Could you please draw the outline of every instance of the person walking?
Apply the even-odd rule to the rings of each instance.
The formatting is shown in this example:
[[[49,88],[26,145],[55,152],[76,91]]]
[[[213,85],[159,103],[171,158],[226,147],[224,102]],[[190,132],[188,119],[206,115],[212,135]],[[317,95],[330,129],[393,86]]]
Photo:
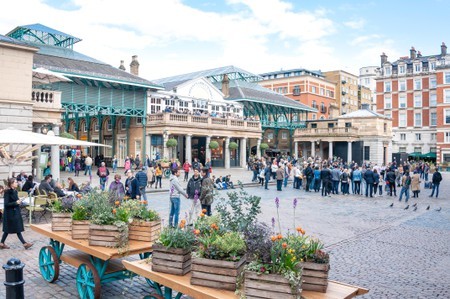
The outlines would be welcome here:
[[[420,189],[420,182],[421,184],[420,178],[421,176],[417,170],[416,171],[415,170],[411,179],[411,190],[413,194],[412,198],[417,198],[419,197]]]
[[[115,154],[112,160],[113,173],[116,173],[117,171],[118,164],[118,160],[116,155]]]
[[[406,171],[403,176],[401,180],[401,184],[402,186],[400,194],[399,201],[401,202],[403,195],[404,193],[405,195],[405,202],[407,203],[409,199],[410,195],[409,196],[409,191],[411,183],[411,178],[409,174],[410,173]]]
[[[311,163],[308,163],[306,169],[304,171],[304,175],[306,180],[307,180],[306,184],[306,188],[305,190],[306,192],[310,192],[311,183],[312,183],[314,177],[314,173],[311,166]]]
[[[396,175],[394,170],[391,166],[386,173],[386,178],[385,180],[389,187],[389,193],[391,197],[393,193],[395,197],[396,195]]]
[[[379,184],[381,180],[380,174],[378,173],[378,169],[374,169],[373,172],[373,181],[374,179],[373,188],[373,193],[376,197],[377,193]],[[381,194],[380,195],[381,197]]]
[[[182,195],[186,198],[188,198],[188,194],[184,191],[179,182],[178,178],[180,175],[180,169],[171,169],[171,175],[169,179],[170,183],[169,192],[170,203],[169,226],[172,227],[177,227],[178,225],[180,210],[180,195]]]
[[[439,173],[438,168],[435,168],[435,172],[433,173],[432,180],[432,192],[430,196],[428,197],[433,197],[433,196],[436,190],[436,198],[438,198],[439,192],[439,187],[440,183],[442,180],[442,176],[440,172]]]
[[[189,215],[188,224],[192,224],[194,223],[196,218],[200,213],[201,204],[199,200],[200,196],[201,189],[202,183],[202,178],[198,169],[194,169],[194,173],[193,175],[189,180],[187,186],[186,193],[188,194],[188,198],[191,202],[191,207],[189,211]]]
[[[162,169],[161,164],[158,164],[158,165],[155,170],[155,174],[156,180],[155,189],[159,188],[158,187],[158,183],[159,183],[159,187],[161,190],[162,186],[162,177],[163,173]]]
[[[367,168],[365,172],[363,177],[365,182],[366,187],[365,192],[365,196],[368,197],[373,197],[374,178],[374,172],[369,168]]]
[[[79,156],[77,155],[75,158],[74,162],[75,176],[79,176],[79,173],[81,169],[81,160]]]
[[[97,175],[99,176],[100,182],[100,188],[103,192],[105,190],[105,186],[108,179],[109,173],[109,171],[105,165],[105,162],[101,162],[99,169],[98,167]]]
[[[187,161],[185,161],[183,165],[184,175],[184,182],[188,181],[189,179],[189,173],[191,166],[191,164]]]
[[[131,198],[132,199],[139,199],[141,195],[138,182],[135,177],[134,178],[133,171],[130,169],[126,172],[127,178],[125,182],[125,195]]]
[[[319,166],[316,166],[314,172],[314,190],[315,192],[319,192],[320,191],[321,179],[320,175],[321,171],[320,172]],[[300,184],[301,186],[301,182],[300,180]]]
[[[339,195],[339,185],[341,172],[338,166],[336,165],[334,165],[332,171],[331,169],[332,179],[332,193],[337,195],[338,193]]]
[[[121,181],[121,177],[119,174],[115,174],[114,177],[114,181],[112,182],[111,183],[109,187],[109,191],[115,199],[121,199],[124,197],[125,193],[125,188],[122,182]]]
[[[147,183],[148,181],[148,177],[145,171],[145,167],[141,164],[138,169],[140,170],[136,173],[135,178],[136,179],[138,183],[139,191],[143,200],[147,201],[146,190]]]
[[[276,175],[277,185],[277,191],[282,191],[282,185],[284,177],[284,168],[285,167],[281,166],[277,168],[275,175]]]
[[[320,173],[320,178],[322,182],[322,196],[329,196],[330,198],[331,186],[331,181],[332,175],[330,169],[326,166],[328,165],[324,164],[322,169]]]
[[[268,184],[271,178],[271,168],[270,163],[267,163],[267,164],[264,170],[264,175],[265,177],[264,182],[265,190],[268,190]]]
[[[207,216],[211,216],[211,206],[214,200],[213,194],[214,190],[214,187],[213,182],[209,176],[209,170],[208,168],[204,168],[202,169],[202,173],[201,190],[200,199],[202,210],[206,210],[206,214]]]
[[[125,159],[124,163],[124,167],[125,173],[125,175],[127,171],[131,169],[131,159],[127,156]]]
[[[151,163],[150,165],[147,169],[147,177],[148,179],[147,186],[149,186],[149,188],[152,188],[154,183],[155,183],[155,172],[154,168]]]
[[[90,155],[91,154],[88,154],[85,160],[85,171],[84,175],[86,176],[88,172],[89,173],[90,181],[92,180],[92,168],[93,160]]]
[[[349,175],[347,167],[341,174],[340,177],[341,187],[341,191],[343,194],[344,195],[348,195],[349,193],[349,180],[350,182]]]
[[[4,190],[1,188],[0,193],[4,193],[4,204],[3,227],[3,234],[0,243],[0,249],[9,249],[10,247],[5,244],[5,242],[9,234],[17,234],[17,236],[23,245],[25,249],[30,248],[33,244],[25,241],[21,233],[24,232],[24,227],[21,212],[20,205],[22,204],[22,200],[18,198],[18,193],[17,189],[18,183],[16,178],[9,178],[7,182],[8,189]]]
[[[354,194],[356,194],[360,195],[361,193],[361,186],[362,174],[359,166],[356,166],[352,173],[352,179],[354,187]]]
[[[134,159],[135,166],[135,170],[138,170],[141,166],[141,162],[139,154],[137,154],[135,160]]]

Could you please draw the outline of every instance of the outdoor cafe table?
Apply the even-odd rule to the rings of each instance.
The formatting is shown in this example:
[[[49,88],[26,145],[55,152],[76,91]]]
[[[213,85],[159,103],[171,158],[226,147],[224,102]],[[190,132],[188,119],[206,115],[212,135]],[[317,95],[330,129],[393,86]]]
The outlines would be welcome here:
[[[122,249],[99,246],[90,246],[87,240],[76,240],[72,239],[70,231],[51,231],[51,224],[41,224],[37,225],[30,225],[31,229],[42,235],[46,236],[50,238],[50,245],[42,247],[39,253],[39,267],[42,277],[48,282],[53,283],[58,279],[59,273],[59,266],[62,261],[77,268],[76,285],[80,298],[100,298],[102,284],[119,280],[123,280],[135,276],[135,274],[126,270],[120,260],[122,257],[139,254],[141,259],[147,258],[151,255],[152,247],[152,242],[129,241],[127,247]],[[64,251],[65,244],[75,249]]]
[[[124,260],[122,262],[127,270],[131,271],[147,279],[150,285],[152,285],[158,294],[145,297],[150,299],[153,298],[157,299],[161,298],[168,299],[172,299],[172,292],[175,291],[179,293],[173,298],[178,299],[183,295],[187,295],[197,299],[239,299],[238,295],[231,291],[221,290],[212,288],[193,285],[190,284],[191,273],[181,276],[157,272],[151,270],[151,263],[145,260],[130,261]],[[366,289],[333,281],[329,281],[326,293],[310,291],[303,291],[301,296],[305,299],[344,299],[356,297],[356,296],[365,294],[369,291]]]

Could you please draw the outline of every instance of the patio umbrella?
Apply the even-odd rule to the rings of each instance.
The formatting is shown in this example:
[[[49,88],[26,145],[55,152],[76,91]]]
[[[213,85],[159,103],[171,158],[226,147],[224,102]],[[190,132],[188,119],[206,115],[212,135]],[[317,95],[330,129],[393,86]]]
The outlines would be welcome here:
[[[71,82],[71,80],[66,77],[65,76],[60,74],[41,67],[33,70],[33,82],[38,82],[44,84],[48,84],[58,82]]]
[[[24,131],[11,128],[0,130],[0,162],[9,167],[9,178],[12,174],[12,169],[14,165],[31,160],[36,159],[36,156],[28,156],[28,154],[43,145],[50,145],[81,146],[95,146],[110,147],[110,146],[102,144],[55,136],[50,134],[46,135],[29,131]]]

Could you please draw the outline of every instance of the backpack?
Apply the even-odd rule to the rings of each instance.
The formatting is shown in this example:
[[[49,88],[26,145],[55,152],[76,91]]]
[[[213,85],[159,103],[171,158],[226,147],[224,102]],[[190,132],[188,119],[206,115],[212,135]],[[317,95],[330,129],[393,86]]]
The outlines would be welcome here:
[[[410,186],[411,184],[411,178],[412,177],[408,176],[405,182],[405,186]]]

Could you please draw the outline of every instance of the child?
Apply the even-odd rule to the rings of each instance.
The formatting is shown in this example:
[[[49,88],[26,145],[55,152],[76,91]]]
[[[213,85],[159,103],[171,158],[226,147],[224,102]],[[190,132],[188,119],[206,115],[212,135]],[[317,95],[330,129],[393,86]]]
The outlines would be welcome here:
[[[383,190],[385,187],[386,182],[385,180],[381,178],[379,181],[378,187],[379,191],[379,196],[382,196],[383,194]],[[376,194],[376,191],[375,192]]]

